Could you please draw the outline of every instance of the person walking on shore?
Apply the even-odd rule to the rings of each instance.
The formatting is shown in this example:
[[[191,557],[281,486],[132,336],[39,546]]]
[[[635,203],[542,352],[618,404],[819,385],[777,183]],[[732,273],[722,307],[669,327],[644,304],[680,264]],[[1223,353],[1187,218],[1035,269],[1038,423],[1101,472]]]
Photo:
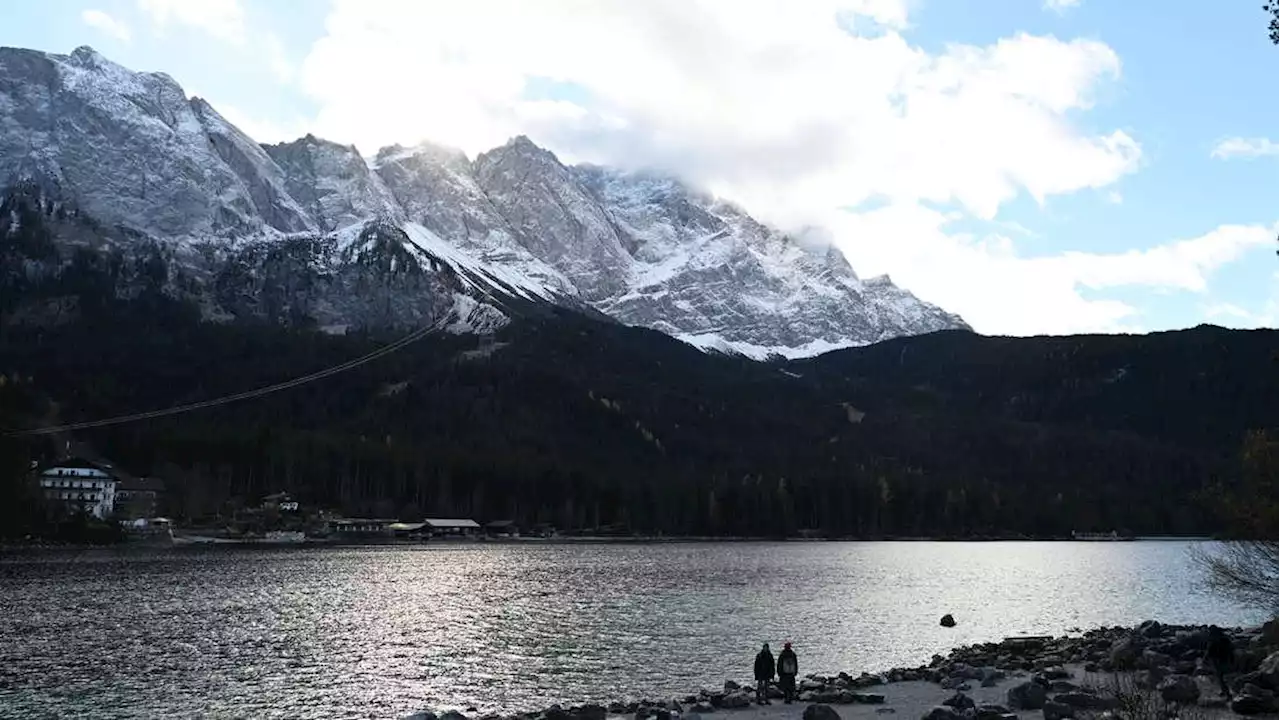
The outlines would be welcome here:
[[[1209,634],[1204,653],[1204,658],[1212,669],[1220,687],[1223,697],[1231,696],[1225,676],[1232,671],[1235,663],[1235,649],[1231,640],[1217,625],[1209,627]]]
[[[777,672],[779,683],[784,695],[784,704],[791,704],[795,698],[796,692],[796,679],[798,672],[798,660],[790,642],[784,642],[784,650],[778,655],[777,664]]]
[[[775,662],[768,643],[764,643],[762,649],[756,657],[754,667],[754,674],[757,684],[757,705],[771,704],[768,699],[768,687],[775,674]]]

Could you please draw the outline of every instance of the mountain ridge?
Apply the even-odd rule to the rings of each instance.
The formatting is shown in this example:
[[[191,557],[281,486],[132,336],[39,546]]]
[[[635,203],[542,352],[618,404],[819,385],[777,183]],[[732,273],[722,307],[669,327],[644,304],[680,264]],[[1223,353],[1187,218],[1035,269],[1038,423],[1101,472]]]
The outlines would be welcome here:
[[[700,347],[764,358],[771,354],[794,356],[968,324],[885,280],[862,281],[834,245],[815,250],[749,216],[746,211],[658,173],[562,164],[554,154],[522,135],[471,159],[459,151],[430,143],[382,148],[369,159],[353,147],[308,135],[287,143],[257,144],[199,97],[189,97],[168,74],[132,72],[84,45],[67,55],[0,47],[0,183],[33,180],[72,203],[107,230],[107,244],[131,259],[145,254],[136,238],[165,247],[167,287],[200,298],[210,317],[276,317],[259,303],[222,304],[215,286],[240,247],[279,243],[272,266],[242,266],[235,272],[274,277],[292,286],[289,314],[327,328],[414,324],[427,317],[461,328],[478,303],[507,317],[502,305],[514,285],[547,302],[603,313],[625,324],[651,327]],[[474,280],[455,293],[435,283],[408,286],[384,274],[364,278],[397,298],[376,314],[334,293],[351,289],[330,277],[366,273],[378,263],[353,271],[341,251],[372,226],[376,235],[392,225],[394,242],[375,246],[416,264],[425,253]],[[53,227],[54,245],[66,245],[62,229]]]

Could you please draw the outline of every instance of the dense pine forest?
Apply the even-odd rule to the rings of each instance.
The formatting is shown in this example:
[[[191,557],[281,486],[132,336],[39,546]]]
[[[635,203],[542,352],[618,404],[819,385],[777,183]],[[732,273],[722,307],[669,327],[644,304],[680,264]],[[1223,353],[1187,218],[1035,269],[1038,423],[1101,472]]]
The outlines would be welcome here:
[[[462,516],[610,532],[679,535],[790,536],[805,531],[839,537],[1054,535],[1115,529],[1140,534],[1205,534],[1223,531],[1212,496],[1237,482],[1245,440],[1275,444],[1277,333],[1208,327],[1142,336],[995,338],[957,331],[905,338],[801,361],[764,363],[704,353],[663,335],[561,310],[528,313],[492,337],[435,334],[356,370],[269,396],[177,416],[73,433],[130,472],[165,479],[172,515],[198,521],[277,490],[350,514],[391,517]],[[53,252],[34,218],[27,218],[0,246],[0,429],[18,429],[168,407],[272,384],[351,360],[399,337],[405,331],[331,336],[301,326],[203,322],[198,308],[163,291],[164,267],[84,249],[67,258],[57,273],[32,273],[29,259]],[[48,437],[0,438],[0,491],[23,500],[7,509],[6,532],[20,532],[31,503],[24,473],[30,462],[52,459],[59,449]]]

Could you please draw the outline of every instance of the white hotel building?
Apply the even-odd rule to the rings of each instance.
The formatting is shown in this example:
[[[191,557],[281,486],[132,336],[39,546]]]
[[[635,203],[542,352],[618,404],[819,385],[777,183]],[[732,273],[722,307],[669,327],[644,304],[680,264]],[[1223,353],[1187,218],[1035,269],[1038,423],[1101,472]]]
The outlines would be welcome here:
[[[109,473],[85,463],[76,462],[59,464],[43,470],[39,476],[39,484],[47,500],[64,503],[70,509],[90,514],[101,519],[108,519],[114,511],[117,479]]]

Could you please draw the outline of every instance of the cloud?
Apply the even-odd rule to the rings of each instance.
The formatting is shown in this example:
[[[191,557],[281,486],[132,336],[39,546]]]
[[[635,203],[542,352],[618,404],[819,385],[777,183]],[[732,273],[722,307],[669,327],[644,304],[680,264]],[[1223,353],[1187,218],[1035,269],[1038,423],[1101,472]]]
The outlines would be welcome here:
[[[908,0],[822,0],[796,5],[779,0],[742,3],[735,0],[563,1],[479,0],[464,3],[334,0],[323,35],[300,66],[299,83],[320,109],[307,129],[370,154],[385,145],[430,139],[477,153],[524,133],[565,160],[666,170],[748,207],[757,216],[786,228],[825,227],[864,277],[885,273],[916,294],[962,315],[983,333],[1023,334],[1143,330],[1148,321],[1139,306],[1099,295],[1110,289],[1138,288],[1203,294],[1216,270],[1273,239],[1274,229],[1227,225],[1190,240],[1148,239],[1146,247],[1103,254],[1027,255],[1009,235],[958,233],[954,221],[975,218],[1004,231],[1000,208],[1024,193],[1038,203],[1090,188],[1117,202],[1116,181],[1139,168],[1144,154],[1138,140],[1120,128],[1093,129],[1080,122],[1101,89],[1121,78],[1121,58],[1098,40],[1017,34],[986,45],[951,44],[934,53],[912,44],[902,32],[911,22]],[[845,30],[871,20],[882,30],[866,37]],[[870,201],[879,208],[847,212]]]
[[[725,188],[744,201],[763,200],[792,215],[875,198],[959,203],[984,218],[1024,190],[1040,201],[1051,195],[1106,186],[1137,167],[1142,154],[1137,141],[1119,129],[1091,136],[1074,127],[1068,115],[1090,107],[1096,86],[1119,75],[1120,60],[1106,44],[1090,40],[1065,41],[1021,34],[987,46],[956,45],[935,56],[911,45],[894,29],[869,39],[845,33],[837,18],[868,16],[890,28],[907,24],[907,5],[892,0],[806,3],[661,0],[643,3],[603,0],[583,11],[580,3],[488,0],[452,4],[362,0],[336,0],[326,23],[327,32],[303,63],[302,86],[320,104],[316,133],[372,151],[379,146],[428,138],[476,153],[522,132],[570,159],[669,169],[703,186]],[[561,99],[556,114],[524,95],[531,77],[573,86],[586,101]]]
[[[310,131],[307,122],[298,119],[284,122],[264,119],[246,112],[236,105],[218,104],[216,110],[225,119],[258,143],[270,144],[293,141],[305,135]],[[199,93],[190,92],[191,97]]]
[[[1043,5],[1044,9],[1055,12],[1059,14],[1063,14],[1071,9],[1079,6],[1081,0],[1044,0]]]
[[[1266,307],[1259,311],[1252,311],[1231,303],[1220,302],[1210,304],[1204,308],[1204,316],[1214,323],[1222,326],[1246,329],[1254,329],[1264,327],[1276,328],[1278,324],[1276,303],[1274,299],[1267,303]]]
[[[86,9],[81,14],[81,18],[84,23],[124,43],[130,43],[132,39],[132,34],[129,27],[101,10],[93,9]]]
[[[1233,137],[1219,141],[1211,152],[1211,157],[1217,159],[1252,158],[1280,154],[1280,145],[1267,138],[1253,138]]]
[[[855,268],[865,276],[890,272],[895,282],[964,317],[981,333],[1023,335],[1047,333],[1134,332],[1152,329],[1139,306],[1097,296],[1100,290],[1127,288],[1185,291],[1209,297],[1209,283],[1215,272],[1253,252],[1272,252],[1276,227],[1224,225],[1197,237],[1116,253],[1067,253],[1034,257],[1019,254],[1016,244],[1005,236],[948,232],[948,225],[963,216],[916,205],[894,205],[863,213],[836,213],[826,221],[842,239],[839,243]]]
[[[198,28],[219,39],[238,45],[244,44],[246,38],[245,13],[237,0],[137,0],[139,9],[150,17],[157,30],[162,31],[171,23]]]
[[[296,72],[293,62],[289,58],[283,45],[278,36],[266,32],[262,37],[262,45],[266,55],[266,59],[272,73],[281,84],[288,84],[294,79]]]

